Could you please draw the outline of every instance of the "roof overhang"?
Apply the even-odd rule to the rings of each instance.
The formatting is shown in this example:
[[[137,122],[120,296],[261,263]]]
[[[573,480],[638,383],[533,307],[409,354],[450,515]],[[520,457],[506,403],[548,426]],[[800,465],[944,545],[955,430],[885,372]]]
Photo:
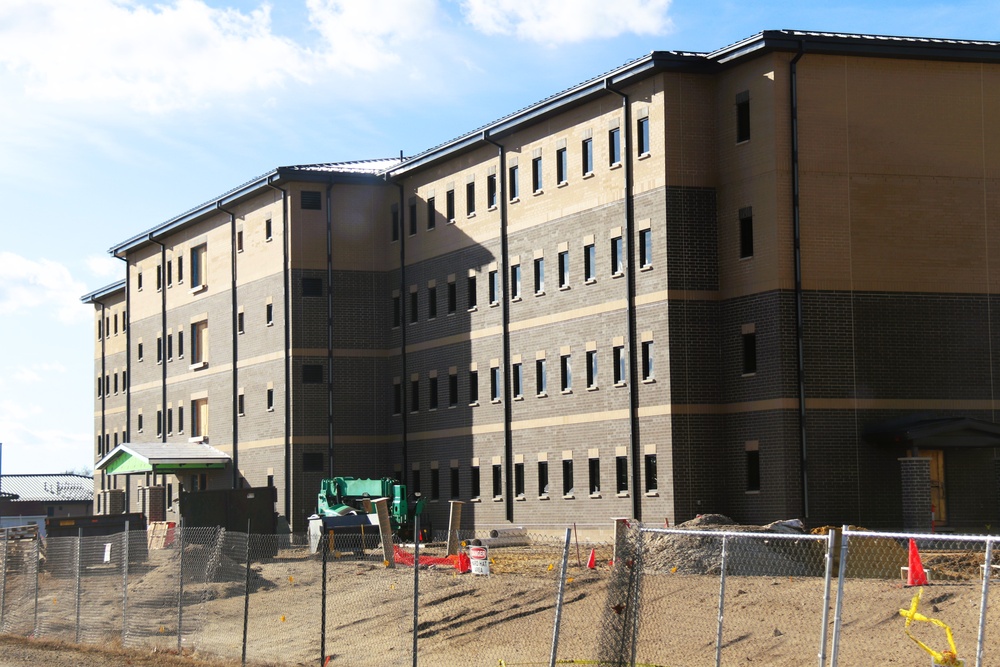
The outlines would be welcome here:
[[[173,474],[191,471],[213,469],[223,469],[231,460],[231,456],[204,443],[124,443],[117,446],[95,464],[95,469],[110,475],[150,472],[160,474]]]
[[[911,415],[911,416],[868,424],[863,433],[864,439],[872,444],[888,446],[904,446],[925,449],[1000,447],[1000,425],[988,421],[967,417],[929,417],[925,415]]]
[[[100,304],[101,300],[115,294],[125,292],[126,280],[121,280],[86,294],[81,297],[82,303]]]

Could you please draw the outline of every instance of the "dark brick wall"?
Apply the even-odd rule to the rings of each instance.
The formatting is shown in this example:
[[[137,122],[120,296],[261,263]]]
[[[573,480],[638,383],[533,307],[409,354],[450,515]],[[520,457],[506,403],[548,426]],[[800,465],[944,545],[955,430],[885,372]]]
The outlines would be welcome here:
[[[666,220],[668,283],[671,290],[715,290],[719,289],[716,207],[716,193],[714,188],[672,187],[666,188]]]

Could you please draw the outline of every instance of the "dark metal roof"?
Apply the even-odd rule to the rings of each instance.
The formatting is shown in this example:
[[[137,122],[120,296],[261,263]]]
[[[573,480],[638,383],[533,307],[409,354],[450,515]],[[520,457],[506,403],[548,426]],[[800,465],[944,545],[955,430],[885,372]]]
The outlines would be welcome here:
[[[12,493],[18,495],[17,502],[87,502],[93,501],[93,478],[87,475],[68,474],[7,474],[0,476],[0,486],[5,494]]]
[[[99,303],[101,299],[119,292],[124,292],[126,284],[124,279],[98,289],[82,296],[81,301],[85,303]]]

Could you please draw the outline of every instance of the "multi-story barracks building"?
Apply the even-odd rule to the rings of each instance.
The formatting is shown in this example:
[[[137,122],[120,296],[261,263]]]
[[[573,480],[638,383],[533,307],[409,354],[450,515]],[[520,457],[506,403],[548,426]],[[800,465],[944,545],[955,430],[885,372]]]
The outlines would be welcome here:
[[[397,477],[427,498],[431,521],[443,529],[450,500],[464,501],[464,525],[598,523],[623,516],[670,524],[715,511],[748,523],[801,516],[810,525],[850,523],[876,528],[975,528],[1000,522],[1000,269],[1000,43],[769,31],[711,53],[655,52],[411,158],[281,167],[110,248],[128,269],[125,280],[84,296],[96,313],[95,511],[142,511],[154,488],[169,509],[183,490],[275,486],[278,512],[295,532],[303,529],[324,476]]]

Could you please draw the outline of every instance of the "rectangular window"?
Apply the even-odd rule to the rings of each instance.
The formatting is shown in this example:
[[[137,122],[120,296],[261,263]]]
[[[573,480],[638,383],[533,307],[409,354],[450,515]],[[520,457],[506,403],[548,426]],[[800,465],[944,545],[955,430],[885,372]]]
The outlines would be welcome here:
[[[474,215],[476,210],[475,193],[475,182],[469,182],[466,186],[466,201],[467,215],[470,216]]]
[[[166,279],[167,287],[171,287],[173,282],[172,275],[172,261],[168,259],[166,266]],[[242,250],[242,232],[238,232],[237,236],[238,250]]]
[[[646,341],[641,343],[642,363],[642,379],[645,381],[649,381],[654,378],[653,341]]]
[[[302,380],[303,384],[322,384],[323,382],[324,372],[323,365],[319,364],[304,364],[302,367]]]
[[[438,379],[436,375],[429,378],[429,410],[436,410],[438,407],[439,398],[438,395]]]
[[[562,184],[567,182],[568,176],[568,155],[566,147],[556,151],[557,184]]]
[[[208,435],[208,402],[207,398],[195,400],[191,402],[192,416],[191,432],[192,436],[206,438]]]
[[[126,391],[128,388],[127,371],[123,370],[121,374],[121,383],[122,391]]]
[[[587,283],[592,282],[596,280],[596,249],[594,244],[587,244],[584,248],[584,278]]]
[[[470,497],[476,499],[480,498],[481,493],[480,482],[480,466],[472,466],[470,470]]]
[[[419,318],[419,314],[418,310],[419,306],[419,293],[416,291],[411,291],[410,294],[409,317],[409,322],[413,324],[417,323]]]
[[[740,209],[739,214],[740,252],[739,257],[742,259],[752,257],[754,253],[753,224],[753,218],[752,207],[745,207]]]
[[[614,166],[621,163],[621,152],[620,133],[619,128],[614,128],[609,131],[609,165]]]
[[[237,397],[237,410],[238,416],[245,416],[245,396],[243,393],[239,393]]]
[[[435,319],[437,316],[437,304],[436,287],[428,287],[428,319]]]
[[[569,392],[572,388],[572,380],[571,357],[570,355],[560,355],[560,387],[562,392]]]
[[[498,367],[492,367],[490,370],[491,398],[491,402],[499,402],[501,398],[501,393],[500,370]]]
[[[476,276],[469,276],[467,282],[467,301],[469,310],[475,309],[477,305]]]
[[[453,189],[446,191],[446,217],[449,222],[454,222],[455,218],[455,191]]]
[[[639,230],[638,239],[639,260],[640,268],[649,268],[652,264],[652,254],[651,233],[650,229]]]
[[[177,333],[177,351],[179,359],[184,357],[184,331],[180,328]]]
[[[96,393],[98,398],[103,397],[103,381],[101,377],[97,377],[96,382]]]
[[[103,321],[102,319],[98,319],[97,326],[97,340],[100,340],[103,336]]]
[[[491,270],[488,274],[488,293],[490,305],[497,305],[499,301],[500,284],[498,270]]]
[[[137,415],[137,432],[142,433],[144,428],[143,421],[143,415],[140,411]]]
[[[439,468],[431,468],[430,472],[431,476],[431,500],[438,500],[440,496],[440,483]]]
[[[514,478],[514,493],[516,498],[523,498],[525,493],[524,490],[525,485],[524,474],[524,463],[515,463]]]
[[[402,410],[402,384],[398,381],[393,382],[393,410],[392,414],[397,415],[401,414]]]
[[[137,360],[140,362],[144,361],[143,360],[143,343],[139,342],[137,345]]]
[[[156,271],[156,290],[159,291],[162,289],[162,266],[157,264]]]
[[[508,170],[509,199],[512,201],[519,199],[518,165],[513,165]]]
[[[393,305],[392,318],[392,328],[398,328],[401,324],[401,297],[395,294],[392,298]]]
[[[303,210],[321,210],[321,206],[322,200],[320,191],[309,191],[303,190],[300,194],[300,205]]]
[[[393,205],[391,209],[391,241],[395,242],[399,240],[400,236],[400,223],[399,210],[397,205]]]
[[[611,271],[613,276],[623,275],[624,265],[624,257],[623,238],[619,236],[612,239],[611,242]]]
[[[457,287],[455,282],[449,282],[448,285],[447,295],[448,299],[448,313],[451,314],[455,313],[457,308]]]
[[[503,494],[502,483],[502,470],[501,465],[495,463],[492,467],[492,475],[493,497],[496,499],[501,498]]]
[[[628,492],[628,461],[627,456],[616,456],[616,493],[621,494]]]
[[[136,285],[137,287],[137,291],[142,291],[143,287],[143,275],[140,269],[136,274],[137,281]]]
[[[589,491],[591,495],[596,495],[600,493],[600,488],[601,484],[600,477],[600,458],[591,458],[588,460],[589,484]]]
[[[742,334],[742,372],[744,375],[756,373],[757,367],[756,340],[756,336],[754,332]]]
[[[411,379],[411,391],[410,395],[411,403],[410,411],[415,413],[419,411],[420,405],[420,386],[419,379]]]
[[[113,331],[114,335],[118,335],[118,315],[116,312],[113,317]]]
[[[514,398],[523,398],[523,367],[521,363],[516,363],[512,365],[512,392]]]
[[[558,263],[559,285],[560,288],[565,288],[569,287],[569,260],[568,251],[563,251],[558,253]]]
[[[613,357],[614,385],[621,385],[625,383],[626,373],[626,362],[624,346],[613,346]]]
[[[408,218],[408,234],[412,236],[417,234],[417,208],[415,203],[411,203],[408,208],[409,215]]]
[[[537,465],[538,471],[538,494],[540,497],[548,495],[549,490],[548,467],[548,461],[539,461]]]
[[[192,349],[192,364],[203,364],[208,362],[208,324],[206,319],[191,325]]]
[[[597,388],[597,381],[598,359],[596,350],[589,350],[586,353],[587,385],[589,389]]]
[[[184,279],[184,256],[179,254],[176,258],[177,264],[177,277],[178,283],[183,283]]]
[[[427,218],[426,227],[429,231],[435,229],[436,225],[436,213],[435,198],[430,196],[427,200],[426,208]]]
[[[562,461],[563,483],[563,496],[569,496],[573,494],[574,487],[573,464],[573,459],[565,459]]]
[[[585,176],[593,173],[593,140],[588,138],[582,141],[582,174]]]
[[[456,467],[450,467],[451,497],[452,499],[456,499],[460,497],[460,484],[459,469]]]
[[[521,298],[521,268],[519,263],[511,267],[511,280],[510,284],[511,300],[517,300]]]
[[[542,157],[537,157],[532,160],[532,190],[536,193],[541,192],[543,187],[542,168]]]
[[[489,209],[494,209],[497,205],[497,178],[496,174],[491,174],[487,176],[487,204]]]
[[[265,219],[264,231],[265,241],[271,241],[273,238],[273,227],[271,219]]]
[[[272,326],[274,321],[273,314],[273,304],[269,303],[265,305],[265,322],[266,326]]]
[[[245,322],[244,312],[239,312],[237,315],[237,334],[244,334],[245,332],[244,324]],[[168,348],[170,338],[168,335]]]
[[[449,373],[449,406],[453,407],[457,405],[458,401],[458,378],[456,373]]]
[[[757,443],[747,443],[745,450],[746,476],[746,491],[760,491],[760,471],[759,448]]]
[[[191,249],[191,285],[193,290],[207,285],[207,267],[206,263],[207,249],[207,244],[202,244]]]
[[[749,141],[751,129],[750,126],[750,102],[749,91],[743,91],[736,96],[736,139],[737,143]]]
[[[274,389],[270,388],[266,390],[266,411],[273,411],[274,407]]]
[[[166,413],[167,415],[167,427],[166,425],[168,435],[171,435],[173,432],[173,408],[168,408]],[[116,444],[117,442],[117,432],[115,435]]]
[[[478,376],[478,371],[469,371],[469,404],[472,405],[478,404],[479,397]]]
[[[649,117],[638,118],[636,129],[637,151],[638,155],[642,156],[650,153]]]
[[[184,429],[184,409],[183,405],[179,405],[177,409],[178,415],[178,433],[183,433]]]
[[[113,390],[114,394],[118,394],[119,390],[119,385],[118,374],[116,373],[114,374],[113,375]]]
[[[536,359],[536,394],[540,396],[546,395],[547,380],[546,375],[546,359]]]
[[[236,234],[236,248],[237,252],[243,252],[243,230],[238,230]],[[170,283],[169,271],[170,267],[168,262],[168,287]]]
[[[534,260],[534,290],[536,294],[544,294],[544,258],[540,257]]]
[[[644,456],[645,478],[645,491],[648,493],[657,491],[658,487],[657,482],[657,465],[656,454],[647,454]]]
[[[156,357],[157,363],[162,363],[163,359],[163,343],[162,339],[159,335],[156,340]]]
[[[173,360],[173,335],[168,333],[167,338],[167,349],[166,354],[168,362]]]

